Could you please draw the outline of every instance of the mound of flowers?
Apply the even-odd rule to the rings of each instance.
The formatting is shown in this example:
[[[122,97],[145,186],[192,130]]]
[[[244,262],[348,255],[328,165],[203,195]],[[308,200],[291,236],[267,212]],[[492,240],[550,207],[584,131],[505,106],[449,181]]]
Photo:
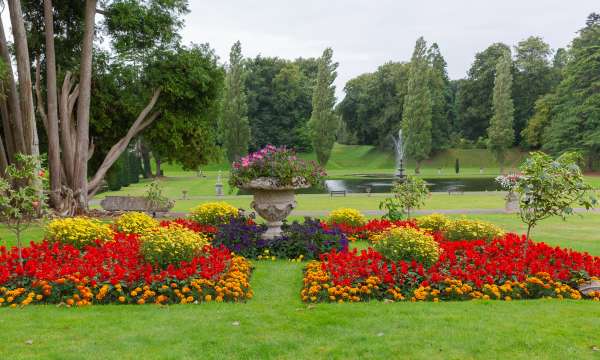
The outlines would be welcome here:
[[[141,304],[148,303],[165,304],[233,301],[237,302],[252,298],[253,294],[249,284],[251,265],[245,258],[233,255],[228,248],[207,246],[189,260],[164,264],[150,262],[144,257],[143,244],[137,234],[115,233],[111,240],[88,245],[81,250],[70,244],[44,241],[22,249],[22,264],[16,247],[9,250],[0,246],[0,306],[24,306],[32,303],[51,304],[64,304],[68,306],[82,306],[94,304]],[[182,226],[176,225],[181,233]]]
[[[586,281],[600,277],[600,257],[539,243],[531,242],[525,252],[526,237],[510,233],[492,240],[448,241],[438,232],[432,235],[438,243],[441,251],[438,260],[430,267],[413,260],[390,261],[380,253],[372,249],[348,252],[332,251],[321,256],[319,261],[310,262],[305,269],[304,286],[301,292],[302,300],[308,302],[354,302],[374,300],[399,301],[430,301],[484,299],[506,300],[547,298],[570,299],[581,299],[585,297],[578,289],[578,285]],[[586,297],[599,301],[600,293],[595,292]]]

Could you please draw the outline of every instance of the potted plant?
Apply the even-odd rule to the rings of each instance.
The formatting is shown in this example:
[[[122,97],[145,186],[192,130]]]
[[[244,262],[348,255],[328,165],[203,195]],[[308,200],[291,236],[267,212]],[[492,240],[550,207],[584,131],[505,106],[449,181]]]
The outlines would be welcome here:
[[[268,144],[265,148],[250,154],[233,163],[229,180],[231,188],[238,188],[250,191],[254,197],[251,206],[259,215],[267,221],[268,230],[263,234],[264,238],[271,239],[281,235],[281,226],[284,220],[296,206],[295,195],[295,189],[306,188],[320,184],[326,172],[314,162],[308,162],[298,158],[293,150],[283,147],[276,147]]]

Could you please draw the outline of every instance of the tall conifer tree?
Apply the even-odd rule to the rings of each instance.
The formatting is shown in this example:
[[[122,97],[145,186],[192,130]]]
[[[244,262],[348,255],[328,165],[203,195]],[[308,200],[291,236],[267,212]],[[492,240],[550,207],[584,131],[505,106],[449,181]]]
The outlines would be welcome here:
[[[417,40],[411,60],[409,74],[407,93],[405,97],[402,123],[402,127],[406,143],[406,154],[416,161],[415,173],[420,173],[420,168],[421,162],[429,157],[432,146],[432,104],[430,92],[428,86],[430,73],[427,56],[427,45],[422,36]]]
[[[500,166],[500,171],[503,171],[506,153],[507,149],[513,145],[515,138],[515,134],[513,126],[514,118],[514,107],[512,97],[512,77],[511,70],[512,62],[509,51],[499,60],[496,69],[496,75],[494,83],[493,100],[493,113],[488,130],[489,146]]]
[[[319,59],[317,82],[314,90],[312,104],[312,114],[309,123],[314,149],[316,153],[319,164],[323,166],[328,162],[335,139],[335,135],[337,131],[339,120],[338,115],[334,112],[335,98],[335,87],[333,83],[337,75],[336,70],[339,64],[332,61],[333,52],[331,48],[324,49],[323,56]]]
[[[226,77],[225,89],[221,119],[220,124],[223,144],[226,150],[228,159],[232,163],[248,153],[248,147],[250,140],[250,128],[247,113],[246,91],[245,90],[243,61],[241,44],[238,40],[231,48],[229,66]]]

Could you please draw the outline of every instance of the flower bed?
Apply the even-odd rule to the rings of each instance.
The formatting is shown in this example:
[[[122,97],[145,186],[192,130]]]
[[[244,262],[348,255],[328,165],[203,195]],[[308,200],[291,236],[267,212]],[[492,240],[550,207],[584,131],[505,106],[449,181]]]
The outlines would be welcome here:
[[[7,249],[0,246],[0,305],[15,307],[32,303],[60,304],[79,306],[110,303],[133,304],[155,303],[159,304],[192,303],[207,301],[242,301],[252,298],[253,294],[249,284],[251,265],[244,257],[233,256],[227,248],[206,247],[205,255],[195,257],[188,262],[182,262],[162,268],[145,261],[141,254],[139,236],[115,233],[113,240],[88,246],[81,250],[67,244],[51,243],[46,241],[23,248],[23,265],[19,264],[17,248]]]
[[[442,250],[438,261],[429,268],[414,261],[389,261],[373,249],[349,252],[331,252],[321,256],[321,261],[310,262],[306,267],[303,288],[301,292],[302,300],[310,302],[334,302],[380,300],[438,301],[443,300],[493,299],[505,300],[541,298],[545,297],[579,299],[584,297],[576,288],[582,282],[600,276],[600,257],[565,249],[551,247],[543,243],[531,243],[524,256],[525,237],[510,233],[491,241],[478,240],[472,241],[446,241],[439,232],[434,235]],[[594,293],[590,297],[599,301],[600,294]]]

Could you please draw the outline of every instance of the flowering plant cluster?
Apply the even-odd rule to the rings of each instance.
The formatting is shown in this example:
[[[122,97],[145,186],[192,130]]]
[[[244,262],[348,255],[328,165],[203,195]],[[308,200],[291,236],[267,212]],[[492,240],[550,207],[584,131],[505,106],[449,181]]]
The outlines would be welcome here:
[[[235,207],[225,202],[209,202],[200,205],[192,210],[189,215],[189,219],[199,224],[206,225],[215,226],[229,222],[230,219],[240,216],[240,211]]]
[[[307,162],[297,157],[294,151],[285,147],[276,147],[268,144],[266,147],[256,152],[252,153],[233,163],[229,179],[229,183],[232,188],[243,188],[249,185],[252,180],[263,178],[273,179],[275,181],[274,186],[285,187],[302,187],[318,185],[326,174],[323,168],[313,161]]]
[[[139,236],[141,246],[140,250],[146,261],[164,267],[174,263],[178,263],[184,261],[190,261],[194,258],[201,255],[205,248],[209,243],[209,238],[202,233],[192,231],[187,228],[176,223],[172,223],[166,226],[160,226],[150,229]]]
[[[140,212],[127,212],[122,215],[118,217],[114,223],[114,227],[116,231],[121,232],[127,234],[141,234],[146,232],[154,228],[158,227],[159,223],[153,218],[147,214]]]
[[[367,219],[359,210],[350,208],[341,208],[331,211],[327,218],[327,223],[333,225],[338,225],[355,228],[363,226],[367,223]]]
[[[0,305],[15,307],[32,303],[49,303],[76,306],[111,303],[134,304],[155,303],[159,304],[194,303],[205,301],[243,301],[251,298],[253,294],[248,281],[251,270],[251,264],[242,257],[233,256],[227,248],[207,248],[207,253],[184,262],[170,264],[164,269],[145,261],[141,253],[138,236],[115,233],[113,241],[97,243],[82,250],[72,246],[44,241],[38,244],[33,243],[23,250],[24,263],[20,264],[16,247],[9,250],[0,246]]]
[[[440,248],[432,235],[420,229],[412,227],[395,227],[395,226],[376,234],[372,239],[375,249],[388,259],[396,261],[399,260],[415,260],[425,265],[430,265],[434,263],[438,260],[440,253]]]
[[[113,231],[109,225],[98,220],[86,217],[72,217],[68,218],[55,219],[49,222],[46,228],[45,235],[45,239],[51,242],[57,242],[63,244],[68,244],[81,249],[98,241],[102,242],[111,240],[113,236]]]
[[[471,241],[448,241],[438,232],[433,235],[441,250],[438,261],[429,267],[414,260],[391,261],[372,249],[348,252],[332,252],[321,255],[320,260],[307,264],[301,297],[305,301],[366,301],[374,299],[423,301],[482,299],[500,299],[505,300],[550,297],[576,299],[584,298],[577,288],[584,281],[600,278],[600,258],[568,249],[554,248],[542,243],[529,243],[525,236],[508,234],[490,241],[481,240]],[[593,293],[589,297],[599,301],[600,294]],[[528,252],[523,251],[528,244]]]
[[[366,224],[357,227],[340,224],[336,224],[330,225],[326,223],[320,224],[325,228],[337,228],[347,235],[349,241],[360,240],[368,240],[373,236],[393,226],[400,227],[416,227],[416,224],[414,220],[399,220],[393,221],[385,219],[371,219]]]
[[[500,175],[495,178],[495,181],[499,184],[501,188],[510,192],[513,192],[519,181],[521,180],[522,176],[521,174],[510,174],[506,175]]]

